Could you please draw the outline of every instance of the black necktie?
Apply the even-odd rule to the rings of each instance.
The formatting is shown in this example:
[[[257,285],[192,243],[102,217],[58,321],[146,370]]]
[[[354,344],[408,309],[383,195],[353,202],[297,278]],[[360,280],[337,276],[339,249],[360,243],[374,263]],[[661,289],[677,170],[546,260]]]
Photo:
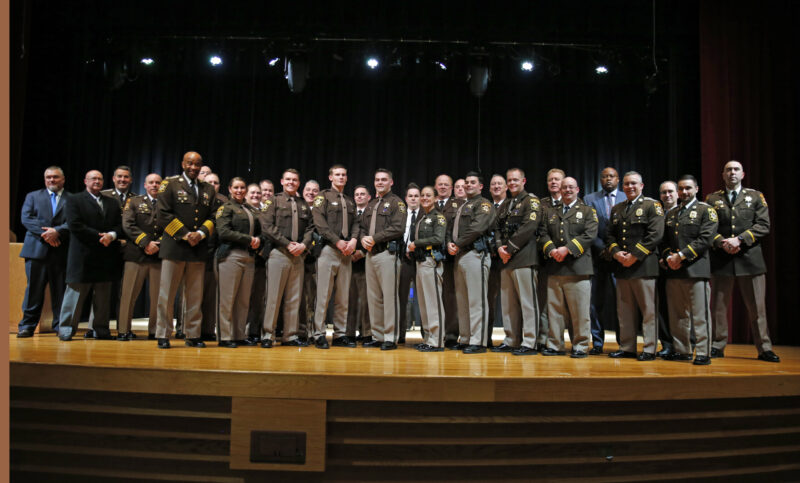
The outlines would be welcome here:
[[[625,211],[626,215],[628,214],[631,207],[633,203],[629,201],[630,202],[627,202]]]
[[[409,229],[410,233],[409,237],[409,241],[413,242],[415,239],[415,231],[414,229],[416,221],[416,210],[413,210],[412,213],[410,227]]]
[[[438,206],[440,210],[442,210],[444,206],[445,201],[440,200],[439,202],[438,200]]]
[[[570,208],[569,206],[565,205],[564,205],[563,209],[563,213],[565,216],[568,212]]]
[[[360,216],[363,214],[363,209],[359,209],[357,215]]]
[[[737,197],[737,191],[732,191],[730,194],[730,202],[731,206],[734,204]]]

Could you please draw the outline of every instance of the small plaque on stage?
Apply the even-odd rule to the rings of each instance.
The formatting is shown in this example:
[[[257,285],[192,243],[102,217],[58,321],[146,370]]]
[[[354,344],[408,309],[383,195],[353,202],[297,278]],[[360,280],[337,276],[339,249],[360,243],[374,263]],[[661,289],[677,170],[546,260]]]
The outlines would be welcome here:
[[[250,462],[257,463],[298,464],[303,465],[306,461],[306,432],[269,431],[251,431],[250,458]]]

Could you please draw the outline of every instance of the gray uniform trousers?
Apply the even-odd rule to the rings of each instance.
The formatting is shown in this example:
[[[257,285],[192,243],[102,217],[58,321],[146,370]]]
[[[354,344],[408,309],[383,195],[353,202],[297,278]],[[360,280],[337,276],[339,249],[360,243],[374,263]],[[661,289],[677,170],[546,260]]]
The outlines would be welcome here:
[[[283,341],[286,342],[298,339],[299,319],[299,309],[301,300],[304,276],[304,255],[298,256],[293,256],[286,251],[273,248],[270,253],[267,263],[267,299],[262,330],[262,340],[269,340],[273,339],[276,324],[280,307],[283,306]]]
[[[314,315],[314,324],[313,337],[326,337],[326,318],[329,302],[335,286],[335,292],[333,302],[333,323],[334,327],[333,338],[338,338],[346,335],[352,266],[350,256],[345,256],[336,248],[326,245],[323,249],[317,261],[317,284],[316,305]]]
[[[738,284],[747,311],[754,343],[759,355],[765,351],[772,351],[772,346],[768,328],[765,306],[766,280],[764,274],[750,276],[720,276],[712,275],[711,283],[713,324],[713,348],[722,350],[726,347],[728,335],[728,309],[734,289],[734,281]]]
[[[363,272],[352,272],[349,297],[348,321],[347,322],[346,335],[350,337],[355,337],[357,330],[362,337],[371,336],[372,334],[369,316],[366,285],[366,274]]]
[[[184,301],[186,309],[184,312],[183,331],[188,339],[196,339],[201,337],[202,314],[201,310],[203,294],[203,288],[205,265],[205,261],[191,262],[162,259],[157,313],[158,313],[156,338],[169,338],[173,328],[173,313],[175,297],[182,280],[184,287]]]
[[[514,269],[503,269],[500,274],[501,293],[501,304],[504,309],[503,314],[503,325],[505,333],[504,344],[513,347],[525,346],[534,349],[538,336],[538,327],[540,315],[540,308],[537,296],[537,271],[532,267],[521,267]]]
[[[218,336],[220,341],[235,341],[244,340],[246,336],[246,325],[255,268],[254,257],[245,249],[232,249],[225,259],[217,263],[218,282],[217,289],[219,332]]]
[[[489,316],[487,293],[489,271],[491,263],[490,255],[478,253],[475,249],[465,252],[460,251],[456,254],[454,275],[459,318],[459,343],[471,345],[486,346],[488,335],[487,329]]]
[[[538,325],[538,332],[537,343],[545,348],[549,332],[549,323],[547,305],[548,272],[543,268],[538,271],[537,290],[537,298],[540,309],[540,313]]]
[[[143,263],[131,261],[125,261],[124,271],[119,309],[118,332],[123,334],[131,331],[131,322],[135,303],[146,278],[149,282],[149,297],[150,301],[148,330],[148,334],[155,334],[157,322],[157,310],[161,267],[161,263]]]
[[[692,354],[691,332],[693,328],[696,339],[695,349],[697,356],[710,356],[711,343],[710,334],[710,290],[708,280],[693,278],[675,279],[671,278],[667,280],[666,288],[670,312],[670,327],[673,337],[673,349],[680,354]]]
[[[564,331],[568,326],[572,326],[572,350],[586,352],[591,338],[590,302],[591,292],[591,283],[589,275],[579,275],[561,276],[549,274],[548,279],[548,292],[547,296],[548,304],[549,335],[546,348],[559,351],[564,351]]]
[[[425,343],[433,347],[444,347],[444,307],[442,298],[443,278],[443,270],[442,263],[438,263],[431,257],[426,257],[424,261],[416,261],[416,278],[415,282],[418,296],[423,329],[425,334]]]
[[[365,267],[368,303],[372,335],[378,342],[388,342],[397,343],[397,326],[400,308],[398,290],[400,267],[400,262],[397,256],[387,250],[375,255],[368,253]]]
[[[643,352],[655,354],[658,341],[658,332],[656,308],[656,277],[626,279],[617,277],[616,297],[617,301],[617,312],[620,330],[620,350],[628,352],[637,352],[637,339],[638,313],[642,313],[642,320]]]
[[[80,321],[82,307],[87,296],[94,291],[92,299],[92,308],[95,316],[93,329],[98,337],[110,336],[109,323],[110,298],[112,282],[108,282],[86,283],[68,283],[63,298],[60,313],[59,335],[65,335],[72,336],[75,332]]]

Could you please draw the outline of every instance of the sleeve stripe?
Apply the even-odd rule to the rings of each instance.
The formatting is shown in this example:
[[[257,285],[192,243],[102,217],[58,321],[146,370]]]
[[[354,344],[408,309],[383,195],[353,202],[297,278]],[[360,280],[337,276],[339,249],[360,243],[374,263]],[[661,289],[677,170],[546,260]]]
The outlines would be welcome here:
[[[715,240],[718,238],[722,238],[722,235],[718,234],[717,234],[714,239]]]
[[[751,237],[753,242],[757,241],[756,240],[753,234],[750,230],[746,230],[745,232],[749,234]]]
[[[612,243],[609,247],[608,246],[609,250],[615,248],[613,247],[618,247],[619,245],[615,242],[616,243]]]
[[[686,247],[693,253],[695,257],[698,257],[698,255],[694,249],[689,245]]]
[[[208,220],[206,220],[203,224],[208,230],[209,231],[209,235],[213,234],[214,228],[214,224],[212,221]]]
[[[548,246],[555,244],[551,241],[549,241],[543,246],[543,250],[542,248],[544,254],[547,254],[547,250]]]
[[[140,241],[146,237],[146,235],[145,233],[141,233],[135,240],[135,244],[137,244],[138,245]]]
[[[584,250],[580,243],[576,240],[578,239],[573,239],[572,242],[577,246],[580,251],[581,255],[582,254],[584,253]]]
[[[174,236],[177,231],[184,227],[182,222],[175,217],[167,226],[164,230],[169,236]]]
[[[648,256],[651,252],[644,247],[641,243],[637,243],[636,246],[638,248],[644,253]]]

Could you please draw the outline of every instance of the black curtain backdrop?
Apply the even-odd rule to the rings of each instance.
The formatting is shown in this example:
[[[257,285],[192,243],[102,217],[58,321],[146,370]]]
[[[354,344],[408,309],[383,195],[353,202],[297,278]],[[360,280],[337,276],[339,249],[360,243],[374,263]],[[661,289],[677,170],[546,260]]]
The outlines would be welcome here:
[[[723,187],[721,175],[724,164],[731,159],[739,160],[746,170],[743,185],[763,191],[769,204],[772,230],[762,243],[768,268],[766,301],[772,341],[783,344],[800,344],[800,330],[794,310],[800,288],[797,276],[800,260],[796,246],[798,233],[793,202],[785,202],[797,192],[800,122],[800,96],[797,91],[800,72],[797,63],[798,42],[795,28],[800,18],[800,4],[786,0],[756,2],[708,0],[700,3],[700,49],[701,69],[703,192],[707,194]],[[729,334],[734,342],[752,342],[750,325],[744,305],[738,298],[734,298]]]

